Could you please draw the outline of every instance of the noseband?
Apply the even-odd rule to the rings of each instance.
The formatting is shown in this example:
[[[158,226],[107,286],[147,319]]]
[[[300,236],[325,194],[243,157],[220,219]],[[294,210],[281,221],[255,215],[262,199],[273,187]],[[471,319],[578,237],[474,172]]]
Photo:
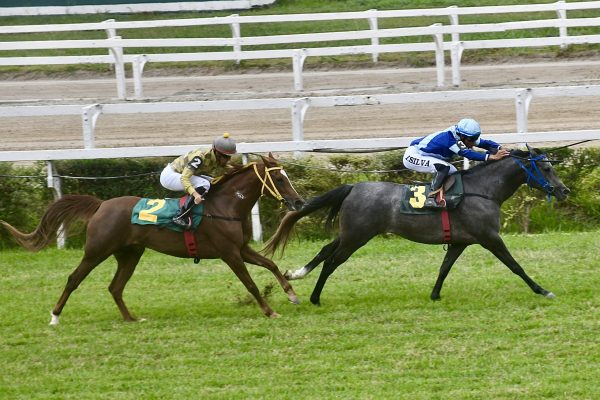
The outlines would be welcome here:
[[[539,168],[536,162],[550,162],[544,154],[533,157],[526,158],[522,158],[515,156],[510,155],[520,167],[525,171],[527,175],[527,179],[526,183],[530,189],[533,189],[532,182],[533,181],[539,184],[545,191],[547,195],[548,201],[550,202],[552,193],[554,193],[555,187],[551,185],[549,181],[544,177]],[[525,160],[530,162],[530,166],[528,168],[521,160]]]
[[[263,178],[259,173],[256,162],[253,166],[255,174],[262,183],[261,196],[264,195],[265,187],[273,197],[279,201],[283,201],[283,196],[279,192],[273,181],[272,176],[271,178],[270,172],[274,170],[281,170],[284,168],[279,166],[277,167],[272,167],[268,168],[265,164],[265,175]]]

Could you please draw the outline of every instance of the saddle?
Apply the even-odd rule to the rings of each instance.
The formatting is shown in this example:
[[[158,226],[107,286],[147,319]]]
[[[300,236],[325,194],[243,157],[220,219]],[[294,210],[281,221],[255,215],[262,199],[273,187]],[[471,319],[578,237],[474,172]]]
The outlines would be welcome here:
[[[142,198],[137,202],[132,211],[131,220],[131,224],[146,225],[152,225],[164,227],[177,232],[184,232],[183,228],[172,221],[180,207],[180,199],[174,198],[156,199]],[[195,231],[198,227],[202,219],[202,215],[204,210],[204,204],[202,203],[193,207],[191,212],[192,216],[192,226],[191,231]]]
[[[460,174],[454,174],[447,177],[443,184],[443,190],[441,189],[437,192],[436,196],[443,196],[442,200],[445,200],[446,205],[444,208],[434,209],[424,208],[425,201],[432,192],[430,183],[417,182],[413,184],[402,185],[402,198],[399,205],[400,212],[406,214],[431,214],[440,212],[442,210],[447,210],[456,208],[460,203],[464,196],[462,177]]]

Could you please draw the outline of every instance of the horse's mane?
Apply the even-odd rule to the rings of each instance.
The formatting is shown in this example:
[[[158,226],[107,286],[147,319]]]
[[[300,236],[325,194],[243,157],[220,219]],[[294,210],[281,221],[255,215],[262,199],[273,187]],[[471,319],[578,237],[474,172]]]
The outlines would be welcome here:
[[[254,162],[243,165],[231,165],[226,173],[222,175],[215,178],[211,185],[215,187],[223,185],[226,182],[236,175],[255,164]]]
[[[463,175],[475,173],[493,164],[491,163],[481,162],[476,165],[466,170],[461,170],[459,174]],[[529,152],[517,149],[510,150],[510,156],[513,156],[521,158],[527,158],[531,156]],[[504,161],[511,157],[509,157],[499,161]]]

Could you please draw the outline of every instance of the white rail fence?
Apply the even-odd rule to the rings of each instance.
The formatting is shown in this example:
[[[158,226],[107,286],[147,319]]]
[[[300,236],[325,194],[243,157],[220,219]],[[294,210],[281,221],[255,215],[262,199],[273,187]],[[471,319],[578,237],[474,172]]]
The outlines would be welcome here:
[[[130,4],[113,4],[70,6],[17,7],[4,7],[0,8],[0,16],[35,15],[62,15],[85,14],[108,13],[119,13],[160,12],[197,11],[231,10],[248,9],[273,4],[275,0],[218,0],[212,1],[189,2],[191,1],[168,3]]]
[[[309,143],[304,141],[304,121],[307,111],[311,108],[344,107],[351,106],[403,104],[511,99],[515,103],[516,134],[526,134],[528,130],[528,115],[531,102],[534,98],[577,96],[593,96],[600,97],[600,85],[583,86],[544,87],[428,92],[368,95],[259,99],[176,102],[132,103],[77,105],[17,106],[0,106],[0,117],[27,117],[61,115],[80,115],[82,119],[82,130],[84,149],[89,150],[95,149],[95,126],[100,115],[121,114],[157,113],[282,109],[290,109],[292,127],[291,140],[298,145],[286,145],[285,150],[278,146],[277,151],[299,151],[314,150]],[[39,152],[0,152],[0,161],[13,161],[22,160],[23,154],[30,154],[26,160],[44,159]],[[541,133],[535,136],[535,141],[549,141],[558,140],[555,134],[547,138]],[[341,148],[351,142],[341,141],[332,148]],[[388,147],[388,141],[385,145],[373,142],[374,147]],[[104,154],[101,152],[89,152],[85,154]],[[573,139],[567,136],[561,140]],[[369,147],[371,142],[364,142]],[[119,153],[119,157],[127,156]],[[393,147],[398,146],[399,141]]]
[[[0,26],[0,34],[72,31],[105,30],[109,38],[94,40],[11,41],[0,42],[0,51],[58,49],[108,49],[110,55],[0,57],[0,65],[92,64],[97,63],[114,65],[117,84],[117,94],[120,99],[126,99],[125,64],[131,62],[134,82],[134,98],[139,99],[143,98],[142,78],[144,66],[149,62],[171,62],[214,61],[288,58],[292,60],[294,89],[301,92],[304,88],[302,74],[303,66],[307,57],[364,54],[372,54],[373,61],[378,61],[378,54],[397,52],[435,52],[437,85],[441,87],[445,86],[445,50],[450,52],[452,79],[453,86],[460,86],[460,62],[464,50],[500,48],[559,46],[563,47],[573,44],[600,43],[600,34],[569,36],[567,29],[574,27],[600,27],[600,17],[578,18],[567,19],[567,11],[600,9],[600,1],[593,1],[570,3],[559,1],[555,3],[524,5],[458,8],[454,6],[446,8],[383,11],[371,10],[360,12],[252,16],[233,15],[228,17],[119,22],[110,20],[99,23],[46,25]],[[336,20],[368,20],[369,30],[282,35],[241,37],[241,24],[313,21],[331,21]],[[128,29],[208,25],[229,25],[232,33],[232,38],[125,39],[118,35],[117,30]],[[555,12],[558,18],[497,23],[460,25],[459,16],[468,15],[529,13],[533,12]],[[559,36],[510,39],[460,40],[460,34],[506,32],[541,28],[556,28]],[[416,16],[444,16],[449,18],[450,25],[435,24],[422,27],[379,29],[379,20],[387,18],[402,18]],[[299,48],[299,47],[271,50],[246,50],[241,47],[265,45],[298,45],[302,43],[331,42],[343,42],[350,40],[370,40],[370,45]],[[125,54],[124,49],[146,48],[199,47],[225,47],[231,47],[231,51],[175,53]],[[431,36],[433,41],[395,44],[380,44],[381,38],[401,38]],[[450,42],[443,38],[450,35]]]

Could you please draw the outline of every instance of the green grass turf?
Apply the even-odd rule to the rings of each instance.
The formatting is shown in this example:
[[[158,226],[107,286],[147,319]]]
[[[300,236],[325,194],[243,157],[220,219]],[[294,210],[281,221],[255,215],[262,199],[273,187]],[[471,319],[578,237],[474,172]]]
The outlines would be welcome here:
[[[124,323],[107,289],[115,269],[115,260],[108,260],[91,273],[66,304],[59,327],[48,326],[50,312],[83,251],[48,249],[34,255],[17,249],[0,253],[0,399],[205,399],[293,399],[595,399],[600,391],[599,254],[600,232],[506,236],[508,248],[533,279],[558,296],[554,301],[537,295],[489,253],[477,245],[467,249],[447,278],[440,303],[428,299],[444,253],[442,247],[416,244],[395,237],[377,238],[361,249],[331,277],[324,290],[320,308],[307,301],[321,268],[303,280],[292,282],[303,304],[292,306],[277,285],[267,299],[282,318],[266,319],[231,271],[220,261],[201,261],[200,265],[148,251],[125,291],[125,300],[133,313],[148,320],[140,323]],[[278,263],[282,269],[302,267],[326,242],[294,242]],[[250,272],[261,289],[275,282],[269,271],[250,266]]]

